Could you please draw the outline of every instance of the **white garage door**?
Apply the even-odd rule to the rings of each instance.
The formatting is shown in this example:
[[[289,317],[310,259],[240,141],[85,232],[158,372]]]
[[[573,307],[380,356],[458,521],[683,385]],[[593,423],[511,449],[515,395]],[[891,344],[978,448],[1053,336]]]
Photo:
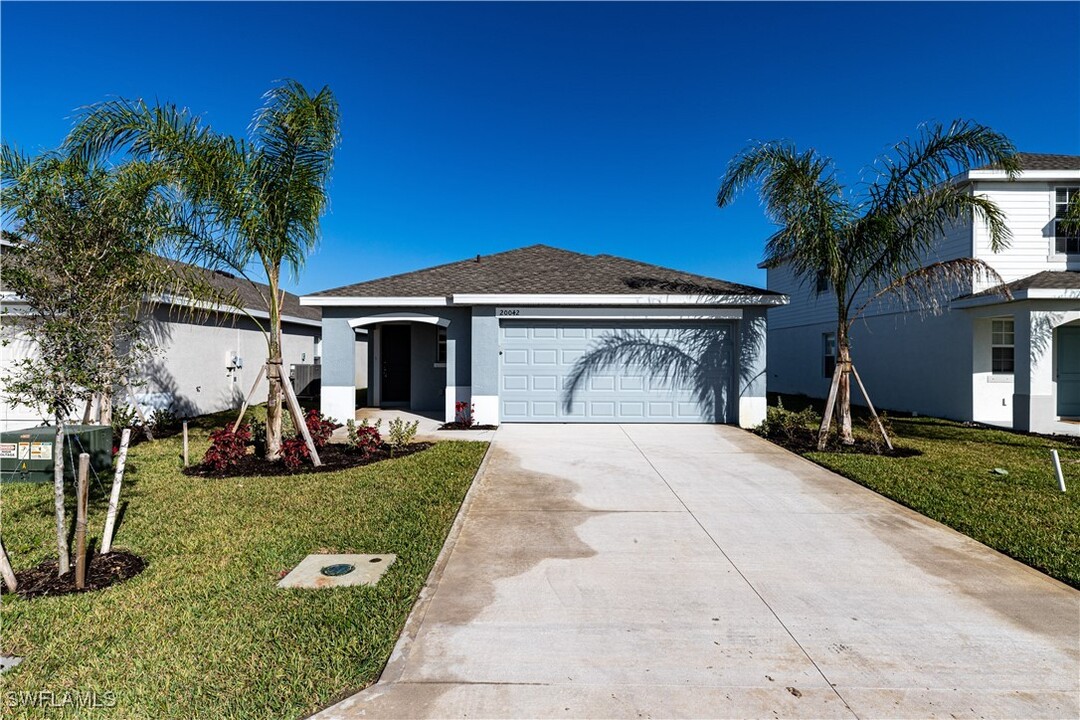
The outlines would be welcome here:
[[[676,423],[731,422],[735,418],[731,403],[733,380],[733,323],[725,321],[684,323],[678,322],[549,321],[503,320],[500,327],[500,415],[503,422],[647,422]]]

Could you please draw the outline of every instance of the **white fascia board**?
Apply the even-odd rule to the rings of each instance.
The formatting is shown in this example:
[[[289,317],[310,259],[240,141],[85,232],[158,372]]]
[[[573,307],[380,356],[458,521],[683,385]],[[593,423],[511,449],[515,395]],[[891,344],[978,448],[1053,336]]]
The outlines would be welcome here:
[[[679,320],[683,321],[738,320],[744,316],[741,308],[733,307],[716,308],[712,307],[698,308],[658,307],[654,306],[638,307],[500,307],[496,308],[496,316],[502,320]]]
[[[436,316],[407,312],[400,313],[388,313],[362,317],[349,320],[350,327],[356,329],[374,324],[392,322],[414,322],[425,323],[442,327],[449,327],[450,320]]]
[[[735,295],[619,294],[565,294],[466,294],[452,296],[453,305],[511,305],[564,306],[673,305],[744,306],[751,305],[782,305],[788,302],[787,296],[779,295]]]
[[[1068,181],[1080,180],[1080,170],[1026,170],[1017,174],[1011,181],[1051,181],[1055,180]],[[976,180],[984,180],[1007,181],[1011,179],[1004,170],[986,169],[968,170],[954,177],[953,182],[960,183]]]
[[[320,296],[302,296],[299,301],[302,306],[322,306],[326,307],[341,306],[357,306],[362,307],[369,306],[445,306],[451,304],[446,296],[430,296],[426,297],[416,296],[394,297],[342,297]]]

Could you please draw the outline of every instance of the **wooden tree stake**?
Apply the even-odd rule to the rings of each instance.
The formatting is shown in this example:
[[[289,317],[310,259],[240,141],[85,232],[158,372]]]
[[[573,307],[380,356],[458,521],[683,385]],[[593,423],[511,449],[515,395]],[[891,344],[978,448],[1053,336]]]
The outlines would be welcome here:
[[[819,429],[818,438],[818,451],[824,450],[827,440],[828,433],[831,426],[832,416],[839,388],[840,374],[842,370],[840,364],[836,364],[829,394],[823,414],[822,423]]]
[[[1,539],[0,541],[0,573],[4,583],[8,588],[11,593],[17,591],[17,580],[9,561],[6,551],[3,546]]]
[[[115,523],[119,498],[131,431],[130,428],[125,428],[122,433],[116,467],[102,540],[101,554],[110,553],[112,540],[115,528]]]
[[[141,422],[146,437],[149,442],[154,440],[151,428],[139,405],[134,393],[129,383],[125,382],[125,387],[134,407],[135,411]]]
[[[88,499],[88,480],[90,457],[88,453],[80,453],[79,458],[77,493],[76,527],[75,540],[76,546],[75,569],[75,585],[77,589],[84,589],[87,569],[86,546]]]
[[[280,374],[280,378],[284,391],[289,409],[294,421],[294,424],[301,434],[306,444],[314,466],[318,467],[322,464],[312,439],[290,380],[287,374]]]
[[[881,434],[889,450],[892,451],[894,448],[882,422],[871,401],[863,383],[853,364],[851,366],[852,372],[859,386],[861,392],[873,417],[877,424]]]
[[[188,427],[188,423],[185,419],[182,426],[183,440],[183,466],[186,468],[189,464],[189,446]]]
[[[88,399],[85,407],[83,416],[82,420],[82,424],[85,425],[90,424],[92,408],[94,399],[96,397],[96,393]]]
[[[231,431],[235,433],[240,425],[248,406],[267,370],[265,363],[260,369],[255,380],[243,402],[238,416]]]

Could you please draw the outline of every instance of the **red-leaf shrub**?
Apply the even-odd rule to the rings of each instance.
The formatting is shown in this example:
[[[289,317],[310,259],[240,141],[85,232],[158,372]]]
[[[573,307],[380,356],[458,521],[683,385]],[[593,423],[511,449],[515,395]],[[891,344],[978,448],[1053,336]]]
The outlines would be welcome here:
[[[324,447],[334,431],[340,425],[332,419],[322,415],[319,411],[311,408],[306,415],[305,420],[308,430],[314,444],[317,449]]]
[[[375,427],[363,425],[355,428],[354,433],[355,436],[354,445],[363,457],[369,457],[379,449],[382,445],[382,439],[380,433]]]
[[[463,428],[472,428],[475,423],[474,417],[475,409],[475,405],[467,403],[462,401],[455,404],[456,420]]]
[[[210,433],[211,446],[204,455],[203,464],[209,466],[215,470],[222,471],[239,463],[246,453],[247,445],[251,438],[250,427],[244,423],[233,432],[231,426],[216,430]]]
[[[301,436],[297,435],[283,440],[281,444],[281,459],[285,466],[291,470],[298,469],[310,456],[305,440]]]

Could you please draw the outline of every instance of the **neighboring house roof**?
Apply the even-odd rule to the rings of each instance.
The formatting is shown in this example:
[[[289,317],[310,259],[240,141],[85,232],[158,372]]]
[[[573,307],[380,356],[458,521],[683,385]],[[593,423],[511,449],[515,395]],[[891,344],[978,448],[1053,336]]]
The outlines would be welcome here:
[[[1035,289],[1062,290],[1080,290],[1080,271],[1044,271],[1008,283],[1004,286],[1013,294],[1021,291]],[[1001,294],[1000,286],[966,296],[963,298],[988,296]]]
[[[212,270],[172,260],[167,262],[187,267],[201,273],[207,283],[224,294],[230,296],[234,295],[243,309],[256,316],[266,316],[266,305],[262,295],[269,292],[269,286],[262,283],[255,283],[227,272]],[[296,318],[304,324],[321,324],[321,308],[301,305],[297,295],[285,292],[281,310],[284,323]],[[12,292],[4,283],[0,272],[0,294]],[[2,245],[11,246],[10,242],[5,241]],[[14,301],[9,298],[7,302]]]
[[[677,294],[770,296],[783,297],[779,293],[609,255],[589,255],[538,244],[510,251],[482,256],[425,269],[313,293],[310,298],[383,297],[449,297],[455,295],[610,295]]]
[[[1041,153],[1030,153],[1022,152],[1017,154],[1022,170],[1080,170],[1080,155],[1053,154]],[[1001,169],[998,165],[988,164],[971,169],[976,170],[988,170]]]
[[[1080,298],[1080,271],[1043,271],[1017,280],[976,293],[959,297],[953,300],[953,304],[962,307],[1006,302],[1002,289],[1006,287],[1014,300],[1037,299],[1073,299]]]
[[[262,295],[269,293],[269,286],[263,283],[256,283],[230,273],[217,270],[210,270],[194,266],[188,266],[202,272],[210,285],[226,294],[234,294],[244,309],[266,313],[266,305]],[[286,321],[290,317],[317,322],[321,321],[321,308],[301,305],[297,295],[285,291],[281,311]]]

